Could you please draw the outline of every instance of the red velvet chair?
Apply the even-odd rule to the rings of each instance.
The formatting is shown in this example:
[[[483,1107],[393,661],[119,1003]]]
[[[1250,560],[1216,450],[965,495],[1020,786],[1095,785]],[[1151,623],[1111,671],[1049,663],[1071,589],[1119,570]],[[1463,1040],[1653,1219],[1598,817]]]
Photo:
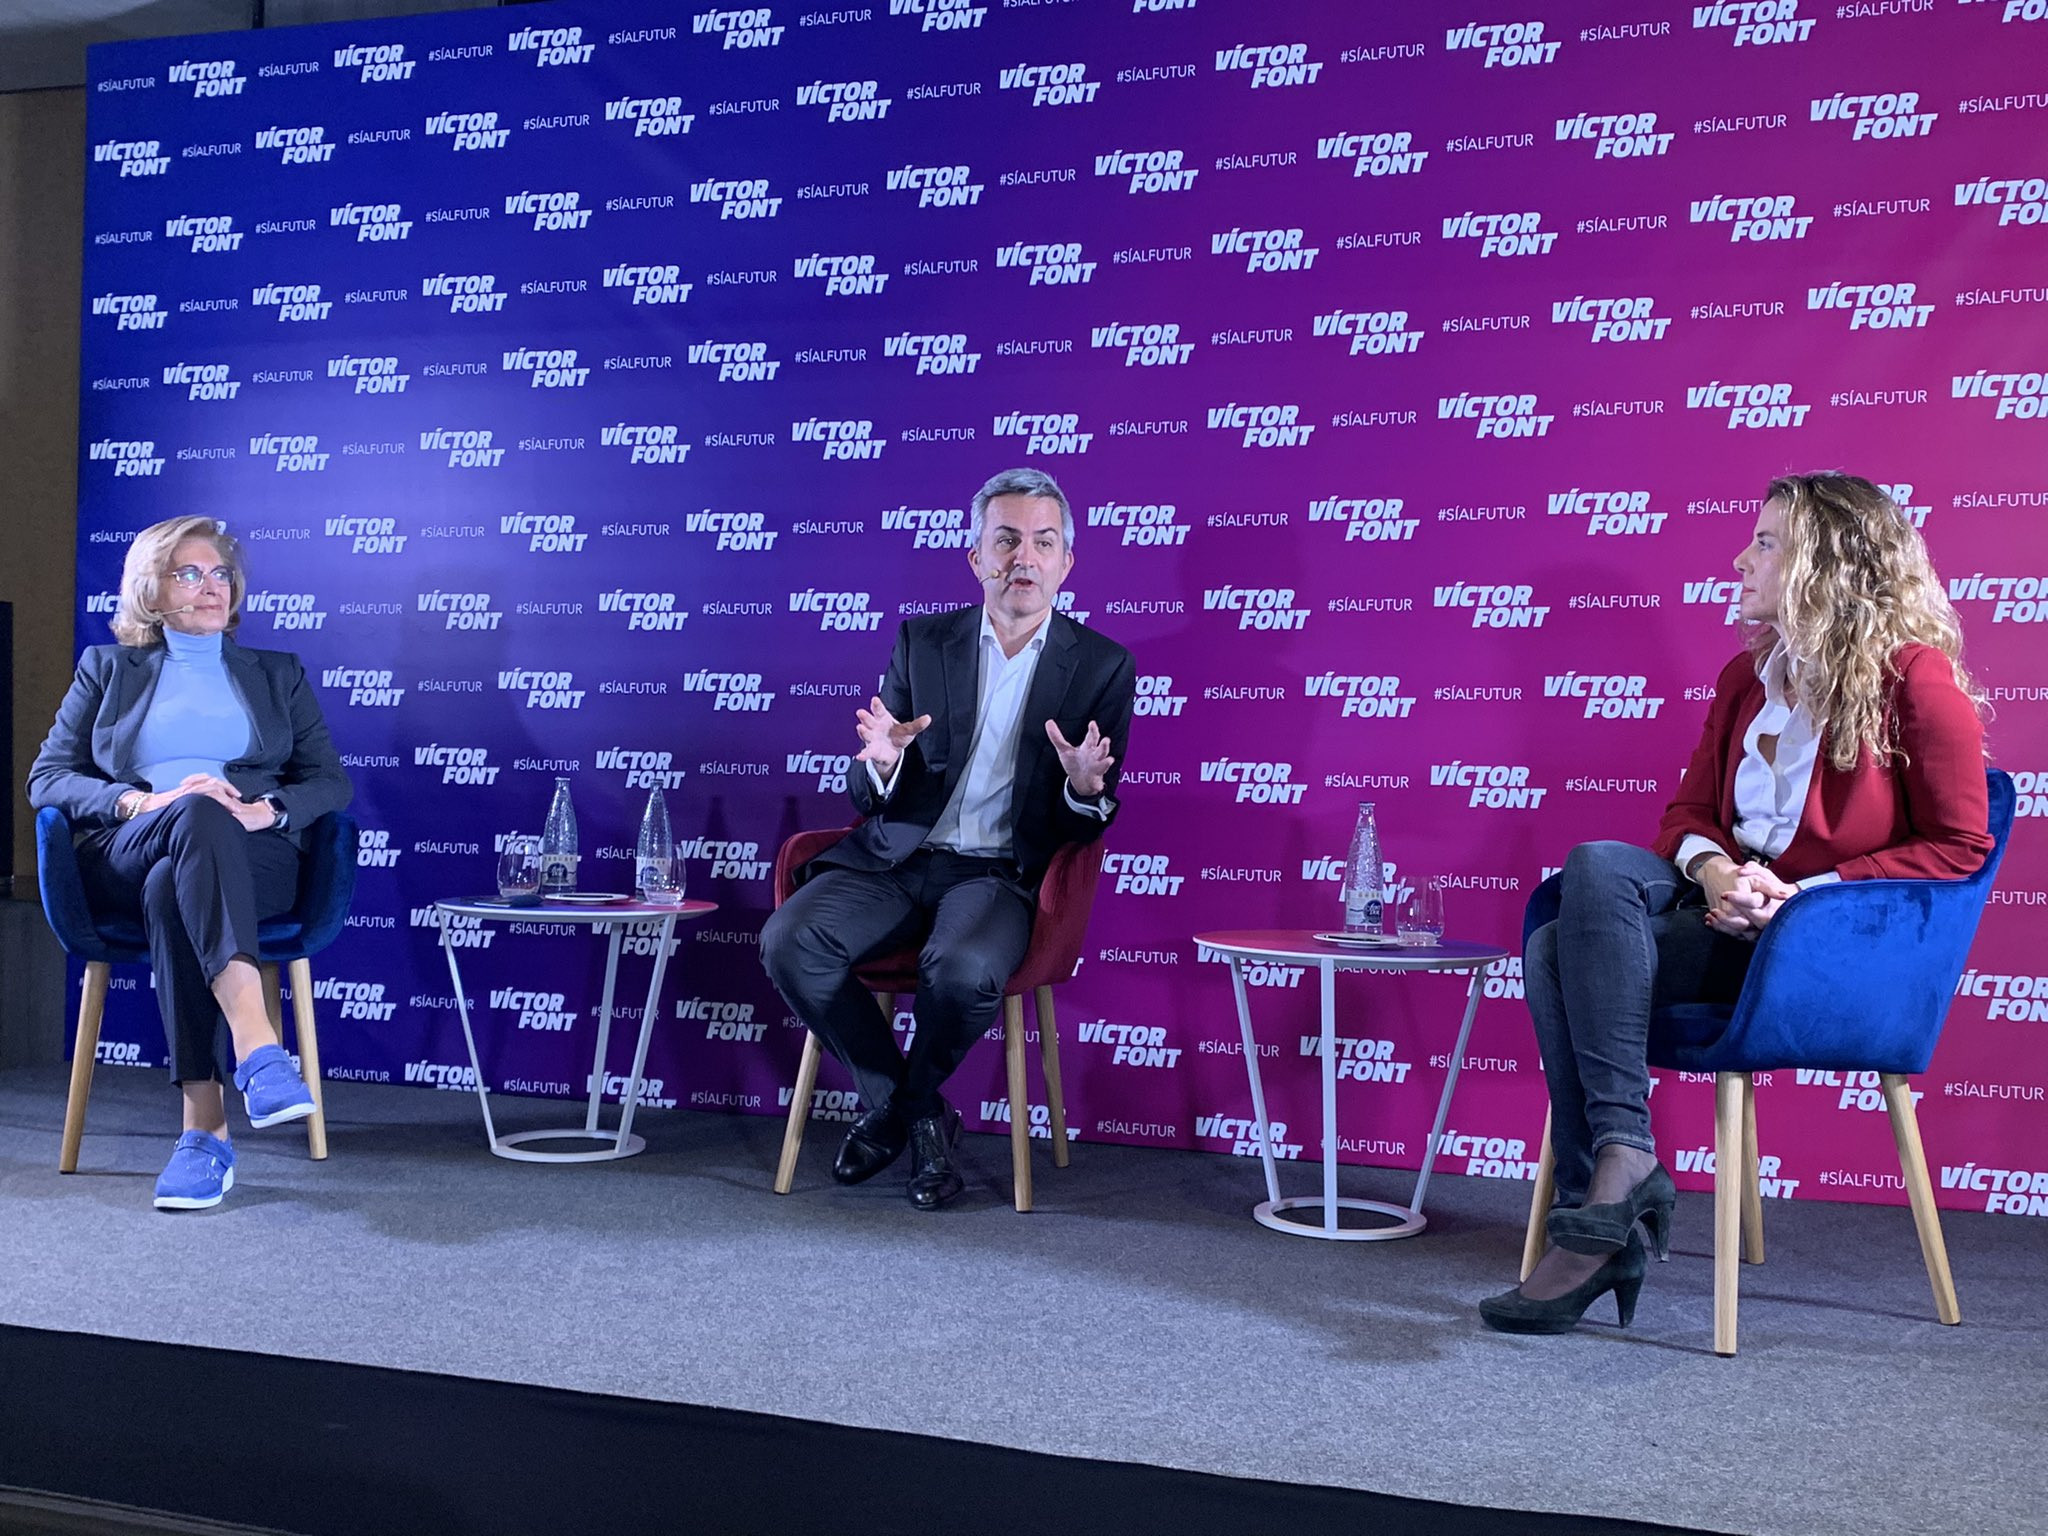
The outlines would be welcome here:
[[[1063,846],[1054,854],[1041,885],[1029,947],[1005,989],[1003,1019],[1010,1105],[1014,1203],[1019,1213],[1031,1210],[1030,1123],[1024,1048],[1023,998],[1034,994],[1055,1166],[1067,1166],[1068,1149],[1052,985],[1070,979],[1076,970],[1103,858],[1101,839]],[[820,1055],[818,1037],[807,1032],[774,1186],[776,1194],[789,1194],[815,1088]],[[884,1016],[893,1020],[897,995],[917,989],[917,951],[909,949],[859,966],[856,979],[876,993]],[[774,897],[777,908],[795,891],[794,873],[845,835],[850,828],[798,832],[781,845],[774,869]]]

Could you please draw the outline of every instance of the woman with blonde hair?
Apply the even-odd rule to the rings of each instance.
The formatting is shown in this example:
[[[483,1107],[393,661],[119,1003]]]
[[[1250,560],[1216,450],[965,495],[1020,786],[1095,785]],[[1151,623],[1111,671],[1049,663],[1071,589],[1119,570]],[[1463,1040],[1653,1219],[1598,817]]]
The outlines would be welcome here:
[[[1675,1189],[1651,1139],[1647,1047],[1653,1009],[1678,1002],[1732,1002],[1740,990],[1755,940],[1785,903],[1816,883],[1877,878],[1964,878],[1991,852],[1980,693],[1961,664],[1961,629],[1917,531],[1877,485],[1856,476],[1819,472],[1772,481],[1748,545],[1736,559],[1746,646],[1721,672],[1702,736],[1650,849],[1604,841],[1573,848],[1562,871],[1560,916],[1531,933],[1524,955],[1525,989],[1550,1092],[1557,1200],[1546,1221],[1550,1245],[1522,1285],[1480,1305],[1485,1322],[1507,1332],[1567,1332],[1597,1298],[1613,1290],[1621,1323],[1628,1323],[1647,1266],[1641,1227],[1660,1256],[1667,1251]]]
[[[241,546],[216,519],[186,515],[139,532],[126,555],[113,627],[118,644],[88,647],[28,778],[32,805],[61,809],[70,820],[88,900],[97,913],[140,919],[148,936],[159,1006],[184,1102],[183,1132],[155,1190],[159,1210],[216,1206],[235,1178],[216,1044],[223,1023],[235,1049],[234,1079],[255,1129],[313,1114],[311,1094],[271,1028],[256,961],[258,921],[295,904],[302,833],[319,816],[347,805],[352,791],[300,661],[291,653],[243,648],[233,640],[247,586]]]

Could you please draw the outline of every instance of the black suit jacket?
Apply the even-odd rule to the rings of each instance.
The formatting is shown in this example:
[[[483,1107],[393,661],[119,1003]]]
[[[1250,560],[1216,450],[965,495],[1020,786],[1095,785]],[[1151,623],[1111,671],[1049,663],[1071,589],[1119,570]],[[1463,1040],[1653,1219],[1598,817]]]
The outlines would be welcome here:
[[[1011,807],[1013,851],[1021,885],[1035,889],[1058,846],[1098,838],[1115,812],[1114,790],[1126,752],[1135,691],[1134,661],[1123,646],[1055,611],[1047,619],[1046,640],[1024,705]],[[880,696],[899,721],[930,713],[933,722],[906,749],[888,799],[876,796],[863,763],[853,764],[846,780],[855,808],[868,819],[811,865],[873,870],[890,869],[914,853],[929,834],[967,770],[979,701],[979,642],[982,607],[910,619],[900,627]],[[1065,774],[1043,728],[1052,718],[1066,739],[1077,743],[1094,721],[1117,759],[1105,786],[1105,819],[1077,812],[1065,801]]]
[[[80,833],[115,823],[120,796],[143,785],[135,757],[135,743],[168,650],[160,643],[142,648],[110,644],[88,647],[28,778],[28,796],[34,808],[58,807]],[[221,653],[227,677],[249,715],[252,739],[246,755],[225,765],[224,777],[246,799],[276,793],[291,821],[284,835],[299,845],[304,831],[321,814],[347,806],[353,789],[329,735],[316,697],[298,658],[290,652],[248,649],[225,637]]]

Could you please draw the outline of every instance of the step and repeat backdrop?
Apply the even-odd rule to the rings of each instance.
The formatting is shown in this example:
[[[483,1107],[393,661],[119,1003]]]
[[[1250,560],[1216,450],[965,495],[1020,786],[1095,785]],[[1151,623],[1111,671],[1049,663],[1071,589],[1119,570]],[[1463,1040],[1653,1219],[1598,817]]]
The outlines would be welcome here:
[[[1649,839],[1738,636],[1731,566],[1773,473],[1839,466],[1883,482],[1927,533],[1997,712],[1990,739],[2023,790],[2019,829],[1921,1105],[1945,1203],[2048,1211],[2044,799],[2048,766],[2048,394],[2048,113],[2041,0],[1383,6],[1179,0],[777,2],[760,8],[573,4],[128,44],[94,50],[84,327],[80,644],[102,642],[126,540],[169,514],[221,515],[247,544],[254,584],[239,638],[303,656],[353,774],[366,837],[352,925],[315,968],[334,1076],[471,1089],[431,900],[490,889],[498,839],[540,826],[556,774],[574,786],[588,888],[624,888],[646,791],[662,787],[713,920],[682,941],[650,1058],[649,1103],[779,1113],[802,1040],[758,967],[775,848],[795,829],[842,823],[853,726],[903,616],[976,602],[964,509],[991,471],[1040,465],[1067,487],[1079,525],[1067,609],[1136,653],[1141,692],[1085,964],[1058,1002],[1075,1136],[1249,1154],[1257,1149],[1226,968],[1191,942],[1207,929],[1331,924],[1356,806],[1376,802],[1394,896],[1443,875],[1451,934],[1515,947],[1526,894],[1580,839]],[[546,1096],[584,1093],[602,954],[588,937],[543,922],[460,931],[493,1087]],[[1418,976],[1341,981],[1344,1157],[1415,1167],[1455,1033],[1463,981]],[[1902,1198],[1875,1083],[1784,1073],[1759,1096],[1768,1193],[1884,1201]],[[1545,1102],[1515,961],[1489,979],[1442,1153],[1453,1172],[1531,1177]],[[1318,1155],[1315,976],[1276,964],[1251,977],[1278,1147]],[[1712,1092],[1666,1075],[1653,1102],[1680,1183],[1707,1182]],[[120,977],[103,1048],[110,1060],[162,1060],[146,975]],[[970,1125],[1010,1117],[993,1049],[955,1080]],[[845,1080],[828,1066],[819,1112],[850,1116]]]

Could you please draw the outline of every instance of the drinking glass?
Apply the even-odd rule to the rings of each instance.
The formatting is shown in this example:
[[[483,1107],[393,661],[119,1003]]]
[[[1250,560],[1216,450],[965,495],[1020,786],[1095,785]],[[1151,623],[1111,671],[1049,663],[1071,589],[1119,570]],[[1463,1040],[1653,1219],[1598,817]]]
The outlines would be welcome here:
[[[685,861],[680,855],[641,855],[636,858],[636,880],[642,902],[658,906],[676,906],[683,902],[685,894]]]
[[[514,833],[504,839],[498,863],[497,882],[500,896],[509,900],[537,897],[541,880],[541,843],[537,836]]]
[[[1396,930],[1401,943],[1420,946],[1435,945],[1441,941],[1444,930],[1444,883],[1441,877],[1431,876],[1420,880],[1398,914]]]

